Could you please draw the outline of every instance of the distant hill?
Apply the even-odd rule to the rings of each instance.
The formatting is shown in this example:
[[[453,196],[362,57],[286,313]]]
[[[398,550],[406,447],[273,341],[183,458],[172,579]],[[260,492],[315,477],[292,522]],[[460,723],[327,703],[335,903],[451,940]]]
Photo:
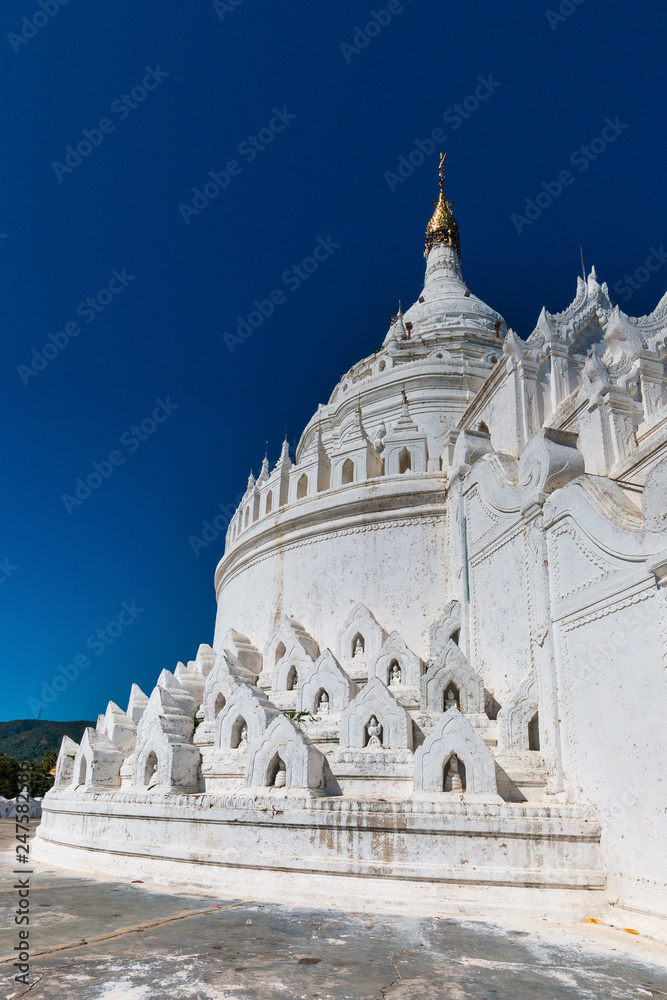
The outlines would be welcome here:
[[[63,736],[67,735],[78,743],[86,727],[95,727],[95,722],[83,720],[61,722],[35,719],[0,722],[0,752],[17,759],[30,759],[41,758],[46,751],[58,751]]]

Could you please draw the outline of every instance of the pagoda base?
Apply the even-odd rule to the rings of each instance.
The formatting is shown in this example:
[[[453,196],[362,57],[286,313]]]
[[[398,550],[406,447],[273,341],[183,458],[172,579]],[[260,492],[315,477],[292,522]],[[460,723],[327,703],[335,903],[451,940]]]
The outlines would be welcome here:
[[[574,919],[598,914],[605,903],[605,879],[599,859],[599,828],[590,810],[583,806],[448,801],[387,801],[334,798],[309,799],[271,795],[154,795],[144,792],[96,792],[69,789],[52,791],[44,802],[43,817],[32,849],[37,860],[84,873],[113,878],[136,878],[164,885],[193,887],[221,896],[313,907],[331,907],[497,919],[510,913],[517,916]]]

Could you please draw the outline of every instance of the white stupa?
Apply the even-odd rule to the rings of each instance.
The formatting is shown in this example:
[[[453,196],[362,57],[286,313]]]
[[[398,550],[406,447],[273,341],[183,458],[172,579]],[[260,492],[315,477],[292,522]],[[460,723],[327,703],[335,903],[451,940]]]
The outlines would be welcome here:
[[[440,195],[427,229],[425,286],[411,308],[394,316],[381,349],[350,369],[304,429],[293,460],[285,443],[277,463],[253,477],[231,522],[215,579],[218,609],[213,645],[201,645],[194,661],[163,671],[149,697],[134,686],[126,713],[113,703],[78,745],[64,739],[54,789],[45,797],[36,855],[60,866],[201,886],[234,895],[302,903],[495,916],[510,912],[591,916],[661,935],[666,925],[665,671],[667,667],[667,426],[666,401],[667,295],[651,315],[635,319],[619,311],[592,271],[565,312],[544,312],[525,341],[508,329],[502,317],[468,290],[461,273],[458,228],[445,194],[441,163]]]

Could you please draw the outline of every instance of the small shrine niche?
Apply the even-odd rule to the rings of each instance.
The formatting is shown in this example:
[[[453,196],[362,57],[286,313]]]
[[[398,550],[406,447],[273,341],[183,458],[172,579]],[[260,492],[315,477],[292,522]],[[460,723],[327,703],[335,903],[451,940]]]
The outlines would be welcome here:
[[[308,491],[308,476],[304,473],[299,479],[297,485],[297,499],[306,498]]]
[[[352,657],[355,658],[359,657],[360,658],[364,656],[365,652],[365,641],[361,633],[357,633],[352,640]]]
[[[354,462],[350,459],[346,459],[343,464],[342,469],[342,485],[350,484],[354,482]]]
[[[278,664],[281,659],[285,656],[286,650],[285,644],[281,641],[276,648],[275,655],[274,666]]]
[[[316,696],[316,714],[320,716],[328,715],[330,710],[330,701],[328,693],[323,689],[321,689]]]
[[[403,474],[411,470],[412,464],[411,454],[408,448],[403,448],[400,452],[398,457],[399,459],[398,465],[399,473]]]
[[[373,747],[382,747],[383,728],[375,715],[372,715],[365,727],[365,737],[366,735],[365,745]]]
[[[292,665],[289,670],[287,677],[286,686],[286,690],[290,691],[294,690],[294,691],[298,690],[299,685],[299,681],[298,674],[296,667]]]
[[[460,628],[456,628],[452,633],[450,637],[453,642],[458,646],[459,645],[460,633]]]
[[[528,723],[528,749],[531,751],[540,751],[539,719],[537,711],[532,717]]]
[[[245,719],[240,715],[232,726],[230,745],[232,749],[243,749],[247,748],[248,742],[248,728]]]
[[[276,754],[269,767],[267,778],[267,783],[269,787],[286,787],[287,779],[286,765],[278,753]]]
[[[150,786],[153,782],[158,766],[157,756],[155,752],[151,752],[148,756],[146,760],[144,774],[144,783],[146,787]]]
[[[226,701],[224,694],[219,693],[216,699],[214,709],[214,715],[216,719],[220,713],[223,709],[225,707]]]
[[[466,771],[465,766],[462,761],[456,754],[452,754],[446,762],[443,769],[443,791],[448,792],[465,792],[466,788]]]
[[[402,671],[398,660],[394,659],[389,663],[388,674],[388,686],[396,686],[402,684]]]
[[[452,682],[450,682],[445,691],[443,697],[443,711],[447,711],[452,708],[460,709],[460,693],[456,685]]]

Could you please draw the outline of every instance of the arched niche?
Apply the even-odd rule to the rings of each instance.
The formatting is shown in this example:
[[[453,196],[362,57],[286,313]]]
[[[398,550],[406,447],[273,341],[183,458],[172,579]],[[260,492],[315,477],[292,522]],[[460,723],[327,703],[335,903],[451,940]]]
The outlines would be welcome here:
[[[511,699],[500,710],[497,716],[499,740],[499,747],[501,751],[516,750],[540,750],[539,722],[536,679],[534,675],[528,675],[524,679]]]
[[[208,724],[213,724],[240,686],[247,686],[254,682],[254,674],[245,668],[241,662],[229,651],[225,650],[217,656],[215,664],[208,674],[205,685],[202,702],[204,721]]]
[[[406,709],[398,703],[387,686],[375,675],[340,714],[340,747],[365,747],[368,743],[368,725],[372,717],[376,718],[382,730],[382,747],[396,749],[413,749],[413,732],[412,721]]]
[[[482,678],[473,670],[463,652],[450,638],[435,661],[421,679],[421,709],[427,712],[440,712],[444,710],[445,693],[450,685],[454,685],[458,693],[459,709],[466,714],[484,714],[484,687]]]
[[[158,759],[155,751],[150,751],[145,761],[144,768],[144,785],[148,787],[153,784],[158,768]]]
[[[214,748],[219,749],[238,749],[243,725],[247,728],[247,743],[251,745],[261,738],[269,724],[279,715],[279,711],[259,689],[245,686],[245,688],[237,690],[231,698],[216,722],[214,737]]]
[[[286,779],[283,788],[285,793],[297,790],[319,795],[325,794],[324,756],[311,742],[286,716],[279,714],[270,724],[260,738],[250,746],[246,768],[245,781],[246,787],[259,791],[263,789],[276,788],[276,776],[280,761],[285,765]]]
[[[501,801],[497,791],[495,764],[493,754],[466,718],[457,709],[452,709],[441,716],[433,731],[427,736],[423,744],[414,753],[414,793],[438,796],[464,794],[466,798],[472,797],[497,802]],[[451,759],[454,754],[463,767],[459,773],[466,788],[445,790],[445,783],[451,775]]]
[[[358,601],[353,606],[347,620],[337,634],[336,641],[336,657],[341,663],[355,659],[354,652],[357,640],[361,639],[362,649],[358,659],[362,661],[373,661],[380,655],[386,634],[369,609]]]
[[[462,622],[461,607],[459,601],[453,600],[446,605],[442,617],[429,628],[431,660],[435,660],[451,638],[458,646]]]
[[[308,712],[315,715],[318,709],[318,699],[321,692],[326,691],[329,701],[329,714],[338,715],[347,706],[358,691],[357,686],[338,662],[331,651],[327,649],[321,655],[299,689],[298,700],[299,710]]]
[[[422,672],[422,661],[407,645],[398,632],[394,631],[384,642],[379,655],[369,666],[369,675],[377,677],[390,687],[407,686],[415,687],[419,685]],[[391,684],[392,666],[397,665],[400,672],[400,680]]]

